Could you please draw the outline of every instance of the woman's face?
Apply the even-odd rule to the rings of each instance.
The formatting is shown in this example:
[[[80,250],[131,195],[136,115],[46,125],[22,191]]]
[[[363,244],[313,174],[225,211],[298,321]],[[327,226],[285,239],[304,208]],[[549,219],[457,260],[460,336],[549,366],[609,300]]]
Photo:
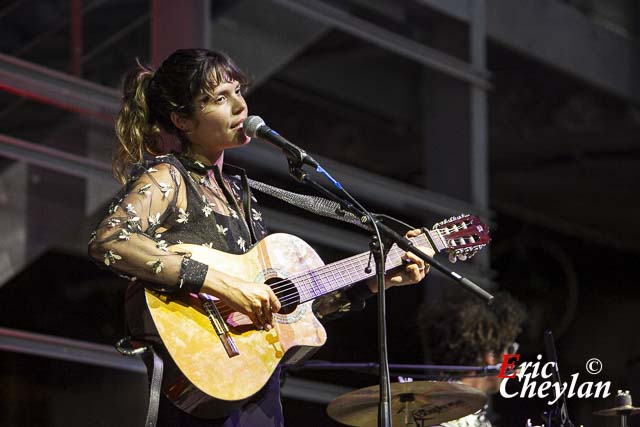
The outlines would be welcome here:
[[[236,81],[220,83],[214,90],[212,95],[202,94],[195,100],[195,111],[193,117],[185,121],[186,131],[186,136],[191,142],[192,150],[208,158],[213,162],[219,157],[223,150],[244,145],[249,142],[250,138],[246,137],[242,129],[242,125],[248,114],[247,106],[241,91],[241,84]]]

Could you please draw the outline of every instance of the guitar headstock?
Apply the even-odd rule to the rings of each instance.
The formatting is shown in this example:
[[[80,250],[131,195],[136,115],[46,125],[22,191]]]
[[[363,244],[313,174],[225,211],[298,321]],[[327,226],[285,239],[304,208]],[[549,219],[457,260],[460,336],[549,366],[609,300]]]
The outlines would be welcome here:
[[[473,256],[491,241],[488,226],[481,222],[479,217],[474,215],[459,215],[439,222],[434,225],[430,234],[434,237],[441,239],[445,251],[448,252],[450,261],[455,262],[459,260],[463,261]]]

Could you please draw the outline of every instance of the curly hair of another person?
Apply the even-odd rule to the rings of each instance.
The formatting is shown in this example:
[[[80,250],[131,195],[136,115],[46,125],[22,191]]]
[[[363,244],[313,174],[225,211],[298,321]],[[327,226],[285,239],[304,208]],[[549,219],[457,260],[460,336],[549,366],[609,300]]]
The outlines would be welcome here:
[[[483,301],[471,298],[447,298],[434,304],[423,304],[420,309],[418,323],[421,339],[425,353],[433,363],[452,365],[475,365],[482,364],[484,355],[490,353],[497,355],[515,340],[516,336],[521,332],[521,325],[525,317],[525,311],[522,305],[507,294],[501,293],[495,295],[494,303],[488,307]]]

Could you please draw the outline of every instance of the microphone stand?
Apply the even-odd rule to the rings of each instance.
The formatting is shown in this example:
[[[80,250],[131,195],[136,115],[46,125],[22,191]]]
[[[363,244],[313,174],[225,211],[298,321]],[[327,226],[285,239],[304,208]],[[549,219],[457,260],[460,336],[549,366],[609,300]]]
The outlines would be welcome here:
[[[394,243],[406,251],[410,251],[455,281],[461,284],[488,302],[492,302],[493,296],[468,279],[449,269],[414,246],[411,241],[384,224],[362,206],[334,179],[316,162],[307,155],[305,151],[296,146],[292,145],[282,150],[288,160],[290,175],[297,181],[312,188],[341,205],[342,209],[350,212],[359,217],[362,223],[369,226],[370,231],[374,232],[370,245],[376,264],[376,275],[378,286],[378,344],[379,356],[380,400],[378,410],[378,427],[391,427],[392,423],[390,399],[390,380],[386,331],[385,264],[386,254]],[[337,195],[309,177],[307,173],[301,169],[306,163],[316,167],[316,171],[325,175],[346,198]]]
[[[390,377],[388,361],[388,354],[386,324],[385,262],[386,256],[393,242],[381,238],[376,219],[364,209],[355,206],[351,202],[336,195],[311,178],[302,169],[302,162],[303,156],[291,156],[285,151],[288,159],[290,175],[299,182],[315,189],[341,205],[342,209],[350,212],[359,217],[363,223],[369,222],[374,233],[371,239],[370,248],[374,256],[376,267],[376,277],[378,289],[377,302],[378,345],[379,375],[380,388],[378,412],[378,427],[392,427]]]
[[[561,398],[557,399],[556,403],[552,409],[545,413],[547,425],[550,427],[575,427],[569,417],[566,396],[562,394]],[[555,363],[552,373],[553,378],[556,383],[560,384],[561,382],[558,363],[558,358],[552,331],[550,330],[545,330],[544,335],[544,339],[548,360]],[[554,388],[554,394],[556,398],[558,397]]]

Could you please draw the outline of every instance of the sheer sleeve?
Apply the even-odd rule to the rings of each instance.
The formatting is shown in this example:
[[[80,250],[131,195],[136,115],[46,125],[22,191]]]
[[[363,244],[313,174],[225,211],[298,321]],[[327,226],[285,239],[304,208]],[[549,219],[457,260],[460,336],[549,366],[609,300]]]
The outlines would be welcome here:
[[[141,166],[134,172],[125,188],[110,206],[108,213],[92,234],[89,244],[89,254],[98,263],[131,280],[139,279],[148,282],[150,286],[162,291],[173,291],[179,286],[183,261],[188,254],[172,253],[167,250],[167,244],[162,238],[162,233],[170,228],[171,223],[180,222],[180,218],[186,208],[186,193],[183,178],[175,167],[167,163],[161,163],[146,169]]]

